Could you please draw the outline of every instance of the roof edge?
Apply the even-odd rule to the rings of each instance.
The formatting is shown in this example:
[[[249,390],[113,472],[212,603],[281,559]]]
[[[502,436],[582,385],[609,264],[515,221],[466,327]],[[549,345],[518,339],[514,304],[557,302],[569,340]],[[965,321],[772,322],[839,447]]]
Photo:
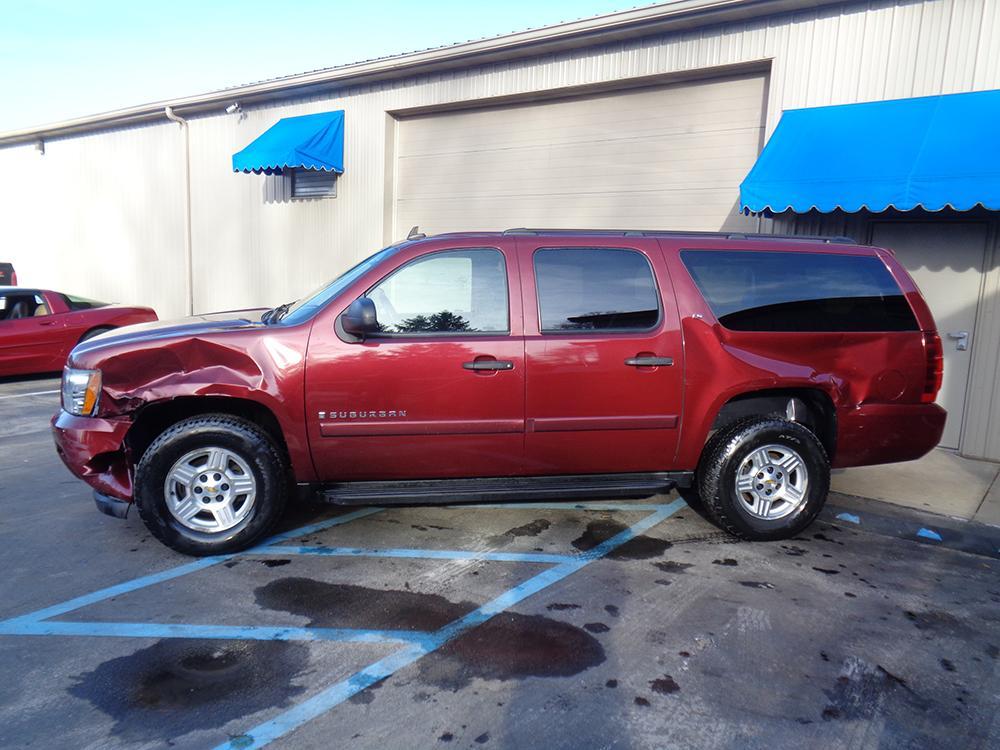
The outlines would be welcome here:
[[[667,2],[482,39],[278,78],[195,95],[158,101],[36,126],[0,132],[0,146],[34,142],[48,138],[154,121],[164,117],[165,107],[187,115],[208,111],[220,105],[238,100],[243,104],[288,96],[297,91],[397,78],[437,69],[462,66],[472,59],[479,63],[540,54],[553,49],[566,49],[637,34],[652,34],[673,29],[705,25],[836,3],[844,0],[671,0]]]

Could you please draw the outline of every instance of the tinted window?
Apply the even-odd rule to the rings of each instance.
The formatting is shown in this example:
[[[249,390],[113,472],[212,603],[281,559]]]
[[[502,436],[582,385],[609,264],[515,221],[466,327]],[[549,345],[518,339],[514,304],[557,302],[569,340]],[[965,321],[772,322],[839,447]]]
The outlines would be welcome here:
[[[691,275],[722,325],[733,330],[778,331],[888,331],[917,330],[917,324],[911,309],[883,262],[878,257],[786,252],[738,252],[687,250],[680,254]]]
[[[80,297],[73,295],[63,294],[63,298],[70,310],[82,310],[99,308],[107,305],[107,303],[102,302]]]
[[[433,253],[410,262],[371,289],[367,295],[375,304],[378,322],[383,332],[393,334],[447,333],[504,333],[508,331],[508,299],[506,270],[503,255],[495,249],[474,249]]]
[[[547,332],[590,330],[644,330],[655,326],[659,318],[659,299],[650,264],[640,252],[622,249],[540,249],[534,255],[535,278],[538,295],[541,330]]]

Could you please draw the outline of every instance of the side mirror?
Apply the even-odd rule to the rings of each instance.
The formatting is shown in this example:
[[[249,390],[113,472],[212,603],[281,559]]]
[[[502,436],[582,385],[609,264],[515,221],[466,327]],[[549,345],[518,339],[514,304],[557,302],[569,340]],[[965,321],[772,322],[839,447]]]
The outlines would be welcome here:
[[[375,304],[370,298],[362,296],[356,299],[340,317],[341,326],[345,332],[360,339],[364,339],[367,335],[379,331]]]

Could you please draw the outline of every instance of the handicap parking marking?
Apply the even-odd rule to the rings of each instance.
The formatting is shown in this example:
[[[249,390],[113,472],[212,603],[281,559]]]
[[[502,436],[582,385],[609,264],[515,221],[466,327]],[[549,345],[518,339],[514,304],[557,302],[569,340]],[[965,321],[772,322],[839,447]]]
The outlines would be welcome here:
[[[337,707],[352,696],[399,671],[502,612],[586,567],[686,507],[683,499],[664,504],[597,502],[573,503],[513,503],[444,506],[452,510],[525,509],[641,512],[647,515],[608,540],[587,551],[570,554],[526,553],[468,550],[398,549],[298,546],[282,543],[383,512],[383,507],[364,508],[272,536],[258,546],[237,553],[208,557],[115,585],[57,604],[0,622],[0,635],[24,636],[223,639],[238,640],[310,641],[389,644],[403,647],[275,717],[218,746],[218,750],[260,748]],[[325,557],[405,558],[435,560],[477,560],[542,564],[551,566],[434,632],[366,629],[226,625],[186,623],[104,622],[55,621],[51,619],[111,598],[194,573],[237,557],[274,554]]]
[[[654,512],[596,547],[544,571],[523,582],[469,613],[436,631],[425,644],[414,644],[387,656],[361,670],[350,677],[327,688],[276,717],[259,725],[239,736],[217,746],[214,750],[228,750],[261,748],[335,708],[366,688],[389,677],[489,619],[578,571],[668,518],[686,505],[682,499],[666,505],[632,506],[628,508]],[[529,504],[533,507],[556,510],[575,509],[573,505]],[[612,504],[601,504],[601,510],[615,510]]]

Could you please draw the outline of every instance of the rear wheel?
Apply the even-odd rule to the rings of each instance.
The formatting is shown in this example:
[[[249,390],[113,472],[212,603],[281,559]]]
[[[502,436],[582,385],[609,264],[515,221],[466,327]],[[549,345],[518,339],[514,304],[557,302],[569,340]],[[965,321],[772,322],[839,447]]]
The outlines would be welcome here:
[[[142,519],[151,532],[165,544],[183,553],[195,555],[221,554],[245,549],[266,534],[281,516],[287,500],[286,468],[280,452],[266,433],[249,421],[228,415],[215,414],[190,418],[168,428],[146,450],[137,467],[135,485],[136,504]]]
[[[99,335],[107,332],[113,330],[113,327],[109,326],[99,327],[86,332],[80,339],[78,343],[82,343]]]
[[[803,425],[776,417],[757,416],[736,422],[715,435],[706,450],[697,478],[698,495],[711,518],[722,528],[744,539],[761,541],[785,539],[796,535],[812,522],[824,504],[829,490],[830,470],[827,455],[819,439]]]

